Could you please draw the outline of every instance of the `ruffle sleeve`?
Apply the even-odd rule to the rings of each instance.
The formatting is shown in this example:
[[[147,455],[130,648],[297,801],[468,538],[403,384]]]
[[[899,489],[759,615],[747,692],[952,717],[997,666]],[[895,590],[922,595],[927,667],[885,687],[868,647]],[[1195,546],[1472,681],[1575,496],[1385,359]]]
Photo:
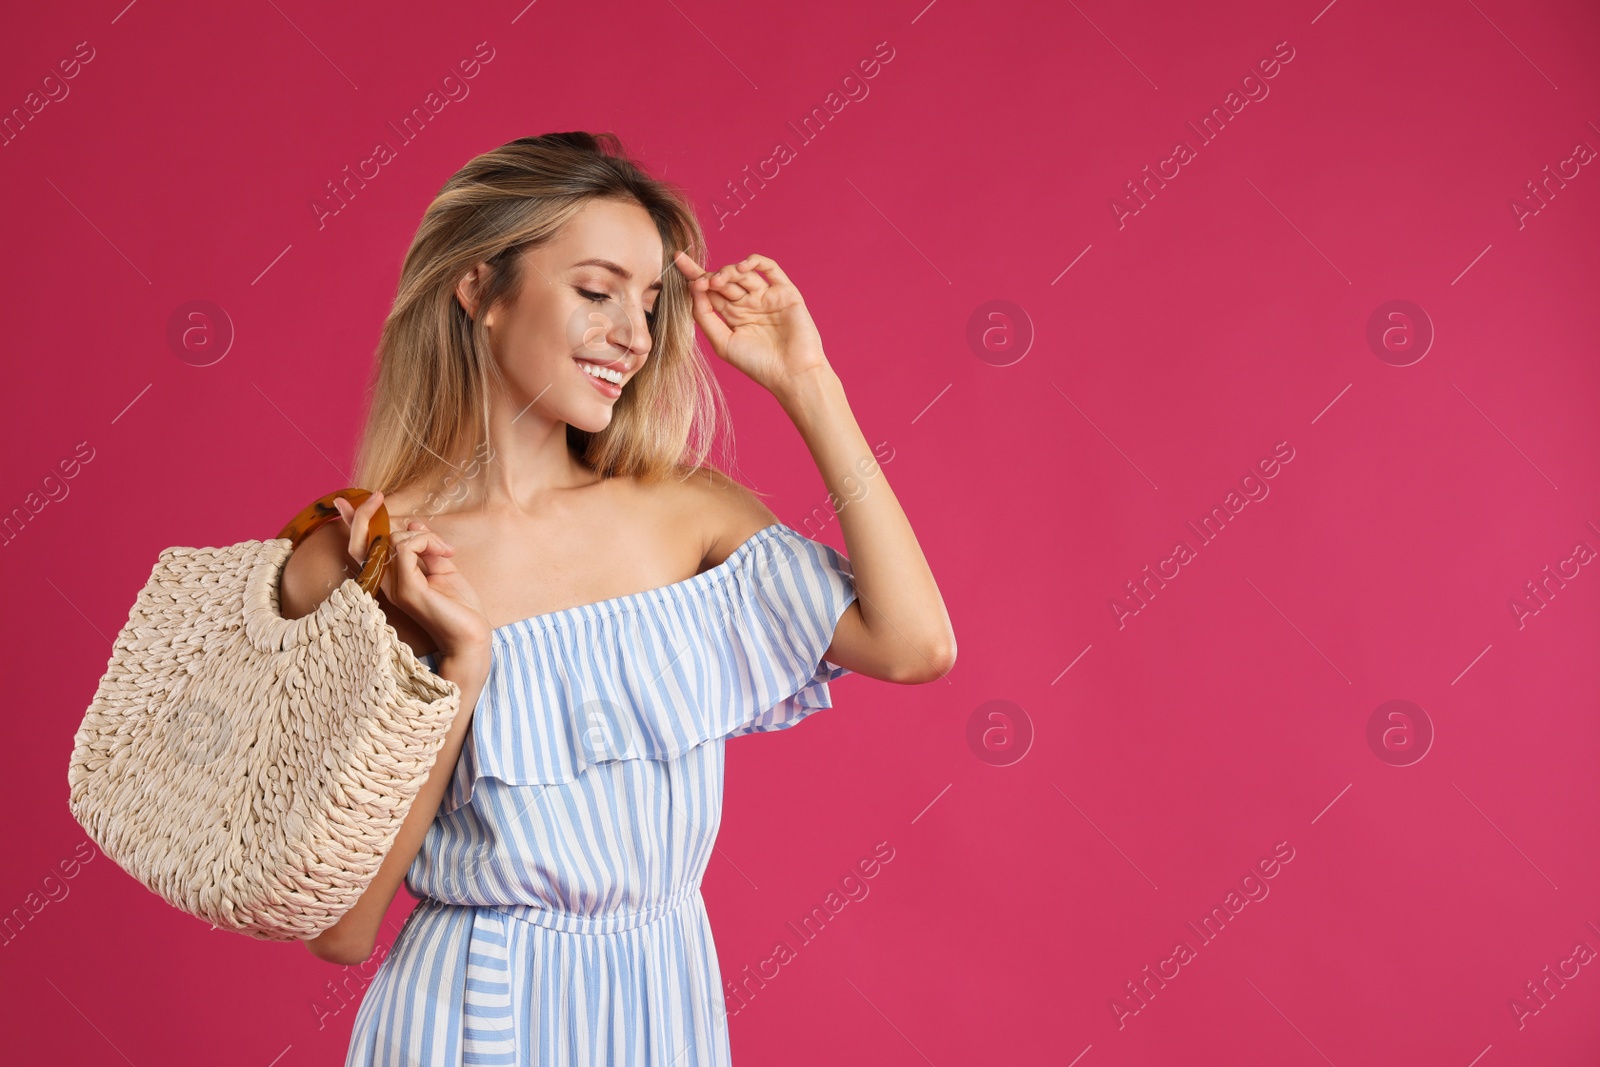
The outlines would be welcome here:
[[[723,737],[783,729],[796,723],[814,711],[832,706],[829,682],[852,672],[823,658],[844,612],[857,597],[849,560],[830,547],[784,527],[777,528],[786,532],[773,538],[755,555],[758,568],[751,576],[751,608],[740,619],[743,628],[726,646],[730,655],[747,654],[748,674],[766,673],[767,686],[755,688],[754,705],[762,709],[753,717],[742,717]]]
[[[600,763],[629,759],[671,760],[710,740],[787,728],[832,703],[829,683],[850,671],[824,658],[839,620],[857,594],[850,562],[837,551],[778,522],[752,535],[721,564],[676,584],[514,622],[492,632],[492,662],[454,778],[439,811],[446,814],[469,801],[478,778],[491,777],[513,785],[562,784]],[[421,657],[431,670],[437,663],[432,655]]]

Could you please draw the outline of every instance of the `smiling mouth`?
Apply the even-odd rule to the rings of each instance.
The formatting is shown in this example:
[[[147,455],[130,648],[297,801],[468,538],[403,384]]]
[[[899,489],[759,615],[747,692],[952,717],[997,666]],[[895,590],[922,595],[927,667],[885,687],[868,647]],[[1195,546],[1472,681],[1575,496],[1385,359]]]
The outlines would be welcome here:
[[[575,360],[583,371],[591,377],[603,382],[620,387],[626,377],[620,372],[612,368],[604,367],[594,363],[579,359]]]

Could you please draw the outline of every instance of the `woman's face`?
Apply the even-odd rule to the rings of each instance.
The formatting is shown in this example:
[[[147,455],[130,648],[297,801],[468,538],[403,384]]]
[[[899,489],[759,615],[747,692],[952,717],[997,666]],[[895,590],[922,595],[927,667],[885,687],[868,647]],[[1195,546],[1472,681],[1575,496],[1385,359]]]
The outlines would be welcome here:
[[[512,300],[491,310],[485,323],[495,356],[511,387],[516,411],[529,410],[589,432],[600,432],[610,423],[613,405],[651,352],[654,309],[661,290],[662,240],[650,215],[635,202],[592,199],[544,246],[523,251],[523,284]]]

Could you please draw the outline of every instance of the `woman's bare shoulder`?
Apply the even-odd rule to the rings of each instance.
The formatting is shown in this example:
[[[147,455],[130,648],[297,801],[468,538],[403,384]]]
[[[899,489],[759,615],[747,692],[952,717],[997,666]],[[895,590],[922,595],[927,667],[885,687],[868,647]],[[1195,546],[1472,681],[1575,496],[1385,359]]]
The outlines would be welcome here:
[[[675,484],[674,503],[681,520],[697,529],[705,548],[701,569],[717,566],[754,534],[779,521],[767,505],[751,490],[715,468],[683,466]]]

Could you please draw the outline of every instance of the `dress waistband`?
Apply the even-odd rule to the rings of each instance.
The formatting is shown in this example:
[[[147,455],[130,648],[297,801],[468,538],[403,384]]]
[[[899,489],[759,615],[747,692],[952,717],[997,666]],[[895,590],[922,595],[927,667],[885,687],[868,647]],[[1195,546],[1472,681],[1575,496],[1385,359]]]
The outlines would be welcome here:
[[[637,928],[660,920],[698,897],[699,885],[692,885],[674,897],[633,911],[603,913],[585,916],[561,911],[554,911],[543,905],[505,903],[464,905],[424,898],[422,904],[477,907],[495,911],[517,920],[561,932],[581,934],[609,934]]]

